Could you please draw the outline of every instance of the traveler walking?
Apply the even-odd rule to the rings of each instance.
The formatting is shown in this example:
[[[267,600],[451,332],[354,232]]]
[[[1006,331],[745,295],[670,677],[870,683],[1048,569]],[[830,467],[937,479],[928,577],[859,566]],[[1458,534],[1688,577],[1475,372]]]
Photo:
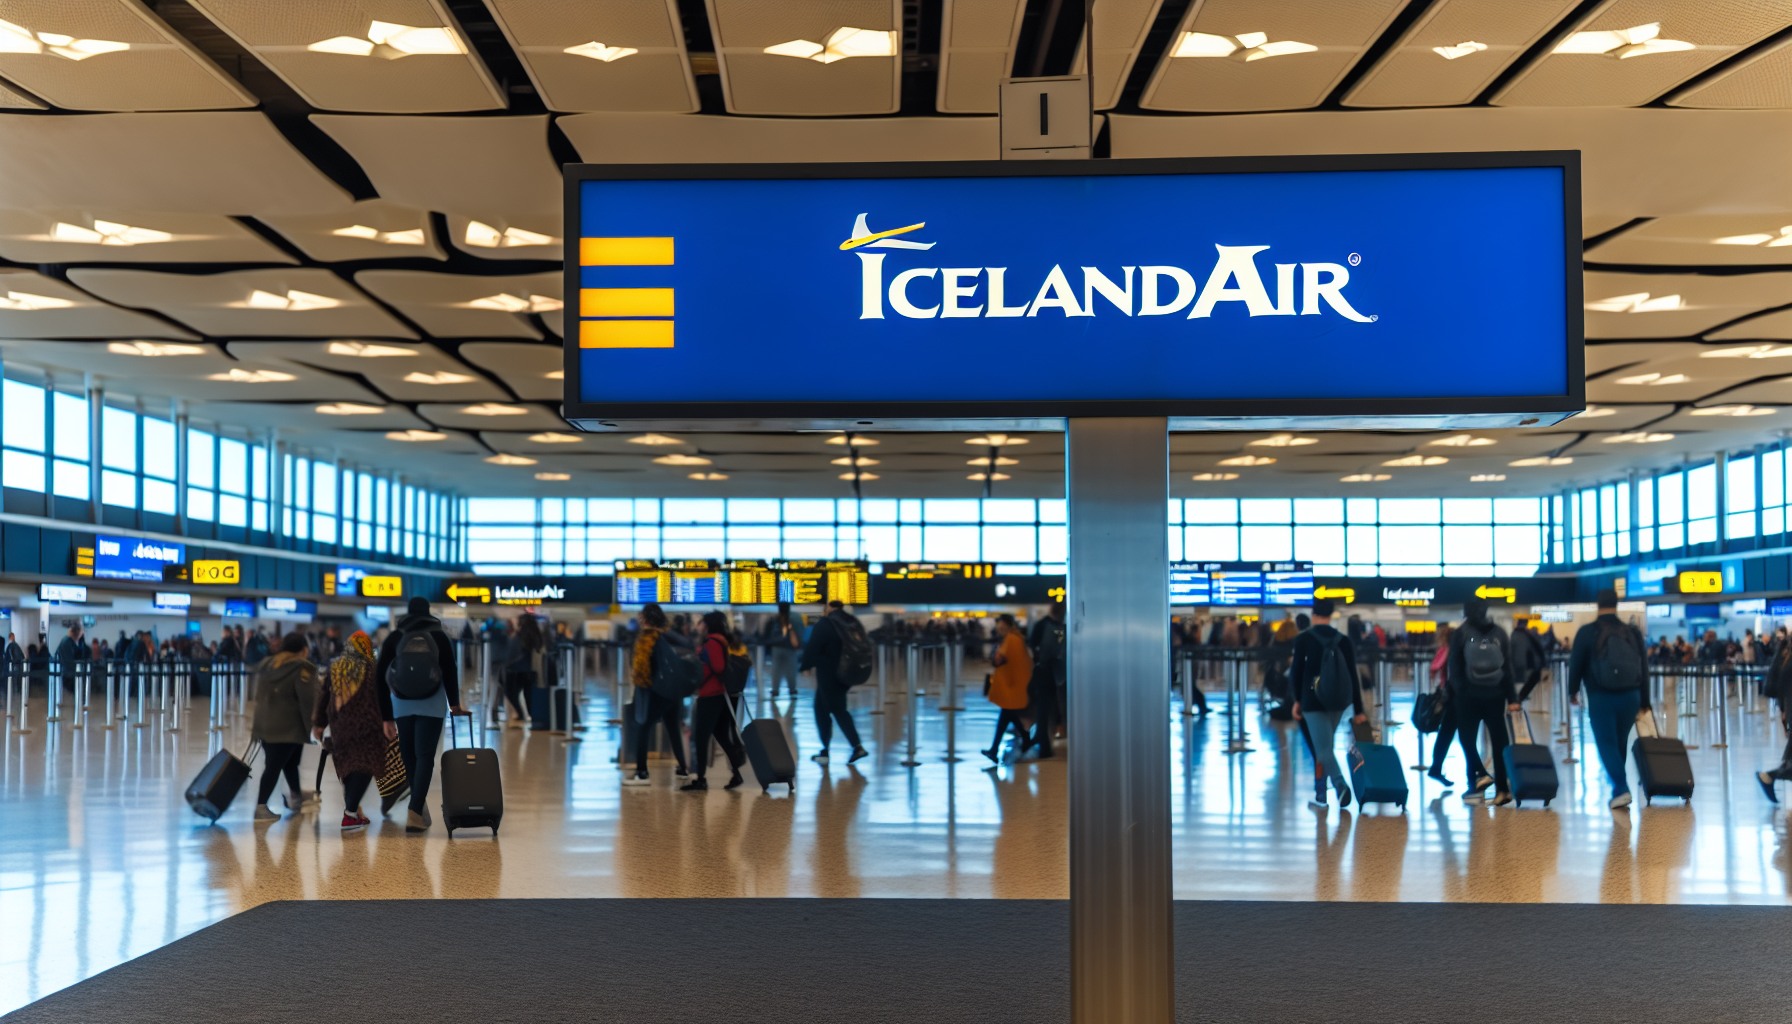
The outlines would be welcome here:
[[[463,714],[454,652],[440,620],[430,614],[428,599],[418,596],[409,600],[406,616],[398,622],[383,644],[376,664],[372,660],[371,640],[359,630],[350,637],[351,646],[367,656],[377,687],[381,716],[395,729],[410,788],[406,833],[422,833],[433,823],[426,803],[433,778],[435,758],[447,714]],[[380,743],[368,772],[379,776],[386,766],[384,744]]]
[[[993,668],[987,698],[1000,708],[991,747],[981,752],[998,766],[1001,762],[1001,746],[1007,730],[1012,727],[1016,734],[1017,755],[1024,752],[1031,743],[1021,715],[1029,705],[1028,685],[1033,673],[1033,664],[1013,614],[1001,614],[996,621],[997,646],[990,659]]]
[[[1570,656],[1568,692],[1571,705],[1579,707],[1583,683],[1586,691],[1588,721],[1601,762],[1612,785],[1611,810],[1623,809],[1632,803],[1625,766],[1630,734],[1641,711],[1651,709],[1647,683],[1647,648],[1640,632],[1617,617],[1618,596],[1614,589],[1603,589],[1596,596],[1597,620],[1575,632]]]
[[[1522,704],[1540,683],[1546,658],[1541,643],[1526,624],[1519,624],[1510,637],[1513,663],[1513,674],[1515,681],[1522,679],[1523,683],[1518,692],[1518,699]]]
[[[70,627],[67,634],[61,641],[57,649],[56,654],[62,685],[72,692],[76,687],[77,662],[89,660],[89,653],[86,644],[82,642],[83,627],[77,623]]]
[[[371,821],[361,811],[361,800],[370,782],[383,766],[386,743],[397,729],[383,706],[389,706],[389,698],[376,681],[373,649],[365,632],[353,633],[343,655],[330,662],[328,680],[322,691],[313,718],[314,736],[321,741],[326,726],[330,733],[330,747],[338,779],[343,784],[345,807],[341,828],[345,833],[363,830]]]
[[[1514,683],[1509,641],[1505,631],[1489,618],[1486,599],[1470,597],[1464,604],[1465,621],[1452,635],[1447,672],[1458,730],[1471,781],[1464,795],[1465,802],[1481,797],[1490,784],[1495,788],[1494,806],[1503,806],[1511,802],[1503,752],[1511,739],[1504,712],[1521,709]],[[1493,774],[1490,779],[1476,748],[1477,730],[1485,725],[1490,739]]]
[[[301,789],[299,764],[318,702],[318,677],[316,667],[304,658],[304,642],[294,634],[295,642],[284,645],[281,652],[266,661],[257,674],[252,738],[260,743],[264,761],[254,813],[255,822],[279,820],[280,815],[267,806],[279,779],[284,775],[288,791],[285,801],[286,809],[296,812],[318,797]]]
[[[1336,726],[1348,708],[1355,723],[1367,722],[1357,675],[1354,653],[1350,639],[1330,625],[1335,603],[1329,598],[1318,598],[1312,606],[1312,626],[1294,639],[1292,667],[1295,718],[1304,722],[1317,766],[1315,795],[1309,805],[1320,810],[1326,809],[1326,779],[1330,779],[1338,792],[1340,807],[1348,806],[1353,796],[1334,755]]]
[[[1064,696],[1067,674],[1067,633],[1064,602],[1054,600],[1047,615],[1034,624],[1028,643],[1033,661],[1032,673],[1028,686],[1035,723],[1030,744],[1039,748],[1041,757],[1054,757],[1052,740],[1063,735],[1064,723]]]
[[[518,617],[510,634],[506,650],[503,678],[505,697],[513,709],[508,728],[517,729],[524,728],[530,719],[529,706],[530,692],[538,685],[544,640],[535,618],[525,612]]]
[[[740,769],[745,760],[745,752],[739,736],[727,683],[731,651],[736,646],[732,641],[726,615],[718,610],[704,614],[700,624],[702,637],[699,656],[703,666],[703,679],[693,703],[693,730],[691,764],[695,771],[695,778],[680,788],[686,791],[707,791],[706,771],[709,759],[709,744],[712,739],[723,749],[732,770],[730,780],[723,788],[733,790],[744,782]]]
[[[1788,736],[1780,764],[1773,770],[1758,772],[1756,776],[1767,798],[1774,803],[1779,803],[1774,784],[1780,780],[1792,780],[1792,644],[1780,643],[1778,651],[1769,666],[1763,681],[1763,694],[1778,703],[1782,728]]]
[[[814,670],[816,682],[814,712],[822,750],[811,759],[825,766],[828,762],[834,722],[838,722],[842,734],[851,745],[850,764],[868,755],[847,705],[848,687],[864,680],[846,681],[839,676],[847,634],[854,634],[870,656],[869,642],[858,619],[850,614],[843,602],[829,601],[827,613],[812,626],[799,665],[800,671]]]
[[[770,680],[772,689],[771,697],[775,699],[787,683],[792,698],[797,694],[798,657],[803,645],[803,629],[800,621],[792,616],[790,602],[778,602],[776,616],[767,622],[762,634],[762,643],[769,647],[771,656]]]
[[[688,646],[688,641],[670,630],[667,617],[659,603],[647,603],[639,614],[639,629],[634,646],[632,668],[634,691],[632,707],[635,738],[636,771],[621,782],[626,786],[647,786],[650,782],[647,759],[652,726],[662,721],[677,763],[676,776],[688,776],[679,716],[683,701],[665,698],[653,690],[654,662],[660,643]]]
[[[1431,675],[1434,686],[1432,699],[1442,700],[1441,717],[1434,743],[1428,777],[1438,782],[1446,789],[1453,788],[1453,783],[1443,773],[1443,764],[1452,744],[1458,740],[1460,735],[1455,716],[1455,708],[1448,685],[1448,665],[1454,628],[1447,622],[1438,627],[1436,651],[1431,662]]]

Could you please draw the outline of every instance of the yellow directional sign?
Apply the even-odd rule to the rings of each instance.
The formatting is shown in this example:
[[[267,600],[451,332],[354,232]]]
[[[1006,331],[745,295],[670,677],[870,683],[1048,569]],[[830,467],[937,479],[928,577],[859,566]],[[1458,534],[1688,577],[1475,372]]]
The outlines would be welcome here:
[[[1315,599],[1326,599],[1341,600],[1348,605],[1354,603],[1355,593],[1354,588],[1340,587],[1316,587],[1314,594]]]
[[[1516,588],[1508,588],[1492,587],[1483,585],[1476,589],[1475,595],[1486,600],[1498,600],[1503,598],[1507,603],[1516,603],[1517,593]]]
[[[361,594],[365,597],[394,598],[403,597],[402,576],[365,576],[360,580]]]
[[[457,602],[470,599],[476,599],[481,603],[490,603],[490,587],[470,587],[451,584],[447,589],[446,593],[450,600]]]
[[[1686,571],[1679,574],[1679,592],[1692,594],[1719,593],[1723,592],[1723,575],[1721,571]]]
[[[240,562],[235,560],[194,560],[191,564],[191,582],[196,584],[233,585],[240,583]]]

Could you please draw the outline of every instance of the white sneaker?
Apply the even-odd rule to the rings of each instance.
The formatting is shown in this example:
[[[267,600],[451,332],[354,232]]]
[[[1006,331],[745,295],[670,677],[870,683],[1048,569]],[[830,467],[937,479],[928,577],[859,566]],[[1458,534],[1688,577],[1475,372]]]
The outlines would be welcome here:
[[[1307,806],[1312,809],[1323,812],[1329,810],[1329,806],[1325,801],[1316,799],[1311,799],[1307,802]]]
[[[280,815],[272,810],[265,804],[258,804],[255,809],[254,814],[254,821],[259,822],[266,822],[275,821],[280,819]]]
[[[1610,802],[1609,807],[1612,810],[1618,810],[1626,808],[1632,804],[1633,800],[1631,793],[1627,791],[1622,793],[1615,795]]]
[[[622,781],[622,786],[633,786],[637,787],[651,785],[651,779],[647,772],[639,772],[637,773],[632,773],[624,777]]]
[[[823,752],[811,756],[811,760],[818,764],[825,765],[829,764],[829,756],[827,752]]]

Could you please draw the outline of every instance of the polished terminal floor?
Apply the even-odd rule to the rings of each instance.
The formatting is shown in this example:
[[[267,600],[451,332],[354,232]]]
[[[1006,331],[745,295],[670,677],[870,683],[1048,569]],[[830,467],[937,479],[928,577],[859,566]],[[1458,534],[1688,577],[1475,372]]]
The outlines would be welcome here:
[[[241,718],[222,734],[204,730],[204,711],[180,733],[150,727],[45,724],[42,699],[33,702],[28,735],[7,727],[0,766],[0,1009],[3,1013],[262,902],[291,899],[743,896],[1066,898],[1065,759],[992,766],[976,751],[988,742],[995,710],[975,693],[983,668],[966,666],[962,713],[943,714],[937,684],[919,698],[918,767],[906,768],[907,702],[892,686],[882,715],[875,686],[859,688],[851,700],[874,756],[846,767],[838,736],[831,768],[809,762],[818,745],[808,695],[764,703],[794,728],[802,770],[793,798],[748,787],[699,795],[675,792],[670,761],[656,763],[652,788],[621,788],[607,679],[590,681],[584,742],[569,744],[556,734],[494,729],[481,741],[499,748],[507,797],[501,837],[478,830],[407,837],[399,820],[379,821],[362,835],[340,834],[341,790],[327,772],[322,808],[256,827],[248,794],[213,828],[187,810],[180,793],[219,741],[241,750],[248,738]],[[1717,708],[1669,722],[1691,744],[1698,789],[1690,807],[1671,801],[1614,816],[1587,736],[1577,726],[1572,747],[1556,744],[1564,791],[1549,809],[1471,806],[1414,772],[1408,813],[1392,807],[1318,813],[1306,806],[1310,762],[1297,732],[1259,716],[1253,699],[1241,719],[1247,752],[1231,754],[1224,692],[1209,692],[1216,713],[1196,720],[1172,710],[1175,893],[1182,899],[1792,904],[1786,813],[1764,801],[1751,772],[1777,761],[1783,739],[1773,715],[1730,699],[1726,747],[1719,747]],[[1411,726],[1390,732],[1408,764],[1418,763]],[[1395,685],[1392,717],[1404,721],[1411,696]],[[1531,701],[1542,712],[1553,703],[1547,685]],[[1461,782],[1461,755],[1451,754],[1446,772]],[[310,749],[302,772],[309,787],[317,757]],[[962,761],[946,761],[949,738]],[[1539,734],[1553,724],[1534,714]]]

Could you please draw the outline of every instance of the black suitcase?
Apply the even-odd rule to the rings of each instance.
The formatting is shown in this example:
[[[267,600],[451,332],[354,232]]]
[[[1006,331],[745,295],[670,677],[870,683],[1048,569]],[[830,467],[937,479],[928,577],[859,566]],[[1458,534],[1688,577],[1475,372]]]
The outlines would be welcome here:
[[[1522,717],[1524,725],[1524,742],[1520,742],[1514,726],[1512,739],[1503,752],[1511,793],[1518,807],[1526,800],[1541,800],[1546,808],[1558,793],[1559,779],[1555,762],[1548,746],[1536,743],[1528,717],[1528,712],[1522,710],[1509,716],[1512,721]]]
[[[566,691],[562,689],[538,687],[529,691],[529,705],[532,731],[563,731],[566,717]],[[578,725],[582,720],[582,713],[575,696],[573,711],[574,724]]]
[[[1693,775],[1686,749],[1682,741],[1676,738],[1639,736],[1633,743],[1633,753],[1646,802],[1657,796],[1681,797],[1688,804],[1694,788]]]
[[[770,785],[784,783],[793,794],[797,770],[795,758],[783,728],[775,719],[755,719],[742,726],[740,730],[744,746],[756,779],[761,783],[763,791],[769,792]],[[744,716],[744,699],[738,703],[737,722]]]
[[[243,758],[239,759],[227,749],[221,749],[204,767],[184,793],[190,807],[197,813],[215,822],[229,807],[245,781],[252,775],[248,762],[258,744],[252,741]]]
[[[490,748],[455,747],[454,719],[467,718],[471,745],[472,723],[470,714],[450,713],[450,747],[441,754],[440,771],[443,822],[450,837],[456,828],[489,827],[495,837],[503,814],[503,800],[499,765],[496,751]]]

